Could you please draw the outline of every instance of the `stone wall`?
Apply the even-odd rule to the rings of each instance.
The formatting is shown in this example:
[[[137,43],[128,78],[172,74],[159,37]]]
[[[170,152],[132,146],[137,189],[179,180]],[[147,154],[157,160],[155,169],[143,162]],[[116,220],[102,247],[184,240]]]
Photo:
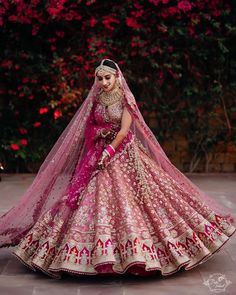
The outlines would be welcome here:
[[[185,137],[177,134],[174,138],[163,143],[162,142],[162,147],[173,164],[179,169],[184,172],[236,172],[236,146],[232,143],[228,143],[225,147],[224,143],[219,143],[215,148],[214,152],[211,152],[207,154],[208,160],[208,165],[206,165],[206,157],[202,158],[201,159],[193,171],[190,171],[190,163],[192,159],[193,155],[190,154],[188,147],[188,143]]]

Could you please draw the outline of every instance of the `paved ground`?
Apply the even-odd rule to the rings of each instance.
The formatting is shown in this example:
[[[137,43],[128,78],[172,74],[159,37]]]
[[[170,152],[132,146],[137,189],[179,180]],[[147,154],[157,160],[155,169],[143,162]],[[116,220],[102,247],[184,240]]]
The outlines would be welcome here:
[[[65,276],[63,280],[56,280],[40,273],[35,273],[27,268],[11,255],[12,248],[4,249],[0,249],[0,295],[16,294],[19,295],[44,295],[48,294],[53,295],[91,295],[134,295],[155,295],[172,294],[176,295],[199,294],[203,295],[208,294],[236,294],[236,235],[234,235],[221,250],[205,263],[188,271],[181,271],[171,276],[166,277],[138,278],[131,276],[111,278],[107,277],[103,278],[89,277],[77,278]],[[203,190],[236,212],[236,174],[186,174],[189,178]],[[31,174],[3,174],[0,184],[0,215],[8,210],[20,197],[32,182],[35,175]],[[218,280],[219,283],[219,293],[213,283]],[[210,288],[203,283],[208,282],[211,277]],[[229,282],[228,286],[225,284]]]

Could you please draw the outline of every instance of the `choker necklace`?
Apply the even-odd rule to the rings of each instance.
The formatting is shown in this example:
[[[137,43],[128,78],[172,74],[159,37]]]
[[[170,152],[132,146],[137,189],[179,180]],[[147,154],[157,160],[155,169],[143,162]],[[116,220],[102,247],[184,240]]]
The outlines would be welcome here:
[[[117,102],[121,99],[122,95],[122,92],[120,88],[118,87],[115,88],[115,89],[109,92],[107,92],[103,91],[99,96],[99,100],[102,105],[106,106],[106,107],[111,105]]]

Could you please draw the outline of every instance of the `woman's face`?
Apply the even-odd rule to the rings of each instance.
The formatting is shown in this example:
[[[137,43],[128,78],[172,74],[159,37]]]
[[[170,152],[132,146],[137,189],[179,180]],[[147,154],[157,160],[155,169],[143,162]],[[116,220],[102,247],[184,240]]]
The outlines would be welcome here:
[[[98,71],[97,74],[98,82],[102,89],[106,92],[112,91],[115,86],[116,78],[115,74],[110,73],[106,71],[102,70],[103,71]]]

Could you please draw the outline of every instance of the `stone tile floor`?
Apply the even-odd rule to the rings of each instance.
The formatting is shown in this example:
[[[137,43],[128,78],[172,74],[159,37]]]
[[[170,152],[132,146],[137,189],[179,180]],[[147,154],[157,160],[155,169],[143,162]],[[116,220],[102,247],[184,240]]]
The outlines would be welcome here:
[[[44,295],[48,294],[53,295],[91,295],[139,295],[144,294],[148,295],[187,294],[195,295],[216,294],[236,294],[236,235],[233,235],[230,240],[226,243],[222,249],[206,262],[188,271],[182,270],[170,276],[162,277],[159,275],[154,277],[144,278],[138,278],[134,276],[128,275],[120,277],[105,277],[101,278],[93,277],[72,277],[65,275],[62,280],[53,279],[39,272],[35,273],[22,264],[11,254],[12,248],[8,248],[0,249],[0,295],[16,294],[19,295]],[[236,174],[186,174],[189,178],[203,190],[236,213]],[[34,179],[35,174],[2,174],[2,180],[0,183],[0,215],[7,211],[21,196]],[[221,280],[220,287],[217,292],[216,288],[213,284],[216,279]],[[210,287],[203,284],[208,281],[210,276],[213,278]],[[230,284],[226,285],[227,280]]]

